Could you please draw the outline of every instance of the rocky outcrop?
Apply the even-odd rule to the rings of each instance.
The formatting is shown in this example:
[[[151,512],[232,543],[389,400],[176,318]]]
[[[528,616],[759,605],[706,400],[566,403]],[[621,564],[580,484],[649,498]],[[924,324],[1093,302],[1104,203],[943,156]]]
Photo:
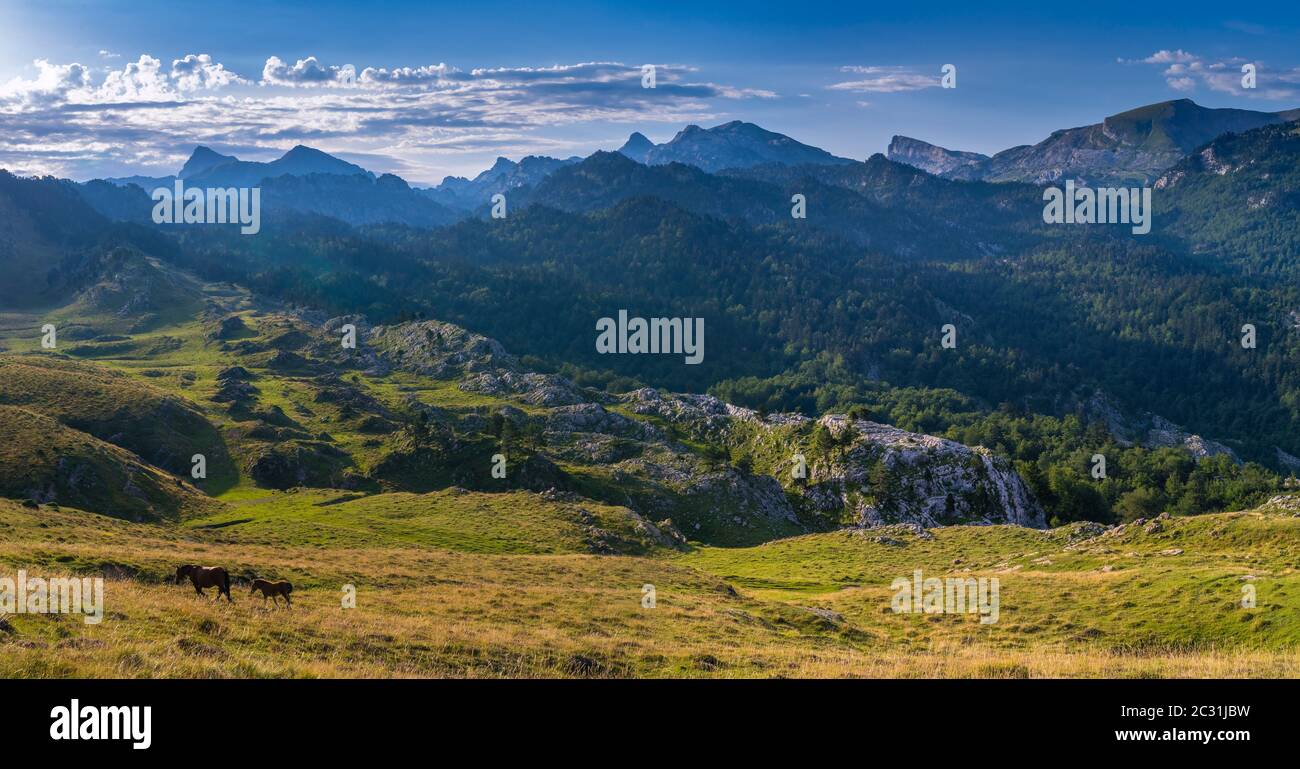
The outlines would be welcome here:
[[[567,380],[557,376],[533,373],[523,373],[507,370],[498,370],[470,374],[457,386],[464,391],[502,397],[517,397],[527,403],[540,406],[563,406],[581,403],[584,399],[575,386]]]
[[[223,341],[236,339],[251,333],[243,318],[237,315],[231,315],[222,319],[208,332],[207,339],[214,341]]]
[[[1186,449],[1193,457],[1200,458],[1223,454],[1228,456],[1234,463],[1241,464],[1241,460],[1233,450],[1225,445],[1189,432],[1161,416],[1147,412],[1128,414],[1119,403],[1102,391],[1096,391],[1085,404],[1087,416],[1091,421],[1101,422],[1117,443],[1123,446],[1138,445],[1148,448],[1176,447]]]
[[[1035,527],[1045,526],[1045,514],[1011,464],[980,447],[968,447],[950,440],[908,432],[894,427],[832,414],[817,421],[838,444],[837,448],[811,462],[806,485],[795,485],[818,510],[849,515],[858,526],[875,526],[896,523],[915,523],[927,527],[952,524],[983,524],[1006,523]]]
[[[451,324],[437,321],[419,321],[390,326],[377,326],[368,330],[364,337],[365,343],[373,348],[394,367],[439,379],[448,379],[471,373],[496,369],[517,370],[517,361],[496,341]]]
[[[796,518],[810,525],[833,523],[861,526],[908,523],[930,526],[961,523],[1007,523],[1036,527],[1045,526],[1045,514],[1011,464],[984,449],[841,415],[827,415],[816,421],[794,414],[778,414],[760,418],[755,412],[728,404],[710,396],[662,394],[645,388],[623,396],[631,411],[667,421],[695,440],[716,442],[752,459],[755,471],[766,471],[783,489],[784,502]],[[795,466],[802,455],[805,477],[799,478]],[[818,447],[815,432],[825,430],[824,445]]]

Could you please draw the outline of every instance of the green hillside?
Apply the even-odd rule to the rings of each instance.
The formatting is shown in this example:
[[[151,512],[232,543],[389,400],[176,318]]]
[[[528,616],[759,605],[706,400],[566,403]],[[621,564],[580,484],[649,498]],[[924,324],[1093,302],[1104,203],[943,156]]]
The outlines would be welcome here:
[[[183,481],[142,462],[133,454],[81,432],[63,426],[51,418],[20,408],[0,405],[0,495],[17,499],[57,501],[70,506],[100,511],[131,520],[177,519],[218,509],[220,505]]]

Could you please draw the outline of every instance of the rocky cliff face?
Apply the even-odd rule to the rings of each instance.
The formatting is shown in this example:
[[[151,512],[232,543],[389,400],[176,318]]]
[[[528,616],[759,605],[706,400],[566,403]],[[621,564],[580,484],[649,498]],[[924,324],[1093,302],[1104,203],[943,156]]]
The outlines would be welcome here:
[[[1134,444],[1150,448],[1172,447],[1186,449],[1193,457],[1200,458],[1223,454],[1239,465],[1242,461],[1233,450],[1223,444],[1189,432],[1161,416],[1147,412],[1127,413],[1112,397],[1098,390],[1085,404],[1088,419],[1104,424],[1109,432],[1120,445],[1126,446]]]
[[[907,522],[927,526],[963,523],[1008,523],[1036,527],[1045,526],[1045,514],[1011,464],[984,449],[863,420],[852,420],[842,415],[827,415],[815,421],[796,414],[774,414],[761,419],[755,412],[700,395],[664,395],[652,390],[639,390],[625,397],[634,412],[656,417],[684,430],[695,440],[717,442],[749,461],[756,472],[768,473],[783,486],[794,518],[812,526],[837,525],[870,526]]]
[[[833,415],[817,420],[844,448],[815,463],[806,494],[820,509],[849,512],[859,527],[911,522],[925,527],[961,523],[1007,523],[1040,528],[1045,525],[1044,513],[1011,465],[980,447],[973,448],[933,436],[911,433],[885,425]]]
[[[978,178],[980,167],[990,158],[979,153],[949,150],[923,141],[903,136],[893,136],[887,151],[887,158],[892,161],[904,163],[938,176],[957,179]]]

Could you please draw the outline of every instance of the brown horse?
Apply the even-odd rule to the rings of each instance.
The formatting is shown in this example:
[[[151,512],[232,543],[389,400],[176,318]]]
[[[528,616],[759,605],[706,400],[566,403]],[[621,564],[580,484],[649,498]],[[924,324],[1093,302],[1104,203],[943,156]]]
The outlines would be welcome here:
[[[269,596],[278,607],[278,600],[277,596],[282,596],[286,599],[286,603],[291,607],[290,593],[292,592],[292,586],[290,582],[282,580],[280,581],[271,581],[259,578],[252,580],[251,586],[250,595],[260,590],[263,594],[264,602]]]
[[[179,585],[187,576],[192,582],[198,595],[207,597],[202,588],[207,587],[218,587],[217,601],[223,593],[230,603],[234,603],[230,593],[230,579],[226,570],[221,567],[202,567],[194,565],[182,565],[177,568],[175,580]]]

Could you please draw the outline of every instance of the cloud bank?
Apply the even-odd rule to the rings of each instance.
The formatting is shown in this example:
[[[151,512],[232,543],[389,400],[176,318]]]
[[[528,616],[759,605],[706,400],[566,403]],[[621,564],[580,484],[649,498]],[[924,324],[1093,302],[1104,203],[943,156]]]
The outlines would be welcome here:
[[[1161,67],[1161,73],[1170,88],[1181,93],[1190,94],[1202,89],[1236,96],[1277,101],[1293,101],[1300,98],[1300,68],[1276,69],[1258,61],[1242,57],[1211,59],[1180,49],[1162,49],[1142,59],[1119,59],[1120,64],[1135,65],[1152,65]],[[1242,67],[1247,64],[1254,64],[1256,69],[1256,84],[1254,88],[1244,88],[1242,81],[1243,76]]]
[[[658,63],[654,88],[643,87],[642,66],[613,62],[584,62],[534,67],[483,67],[464,70],[445,63],[404,66],[364,66],[323,62],[313,55],[290,62],[269,55],[259,75],[245,78],[204,52],[164,62],[146,53],[120,67],[35,60],[31,74],[0,84],[0,165],[20,173],[83,177],[139,173],[173,173],[196,143],[257,157],[275,156],[297,143],[309,143],[331,152],[374,158],[416,181],[432,181],[451,155],[489,151],[511,154],[575,149],[546,133],[548,128],[586,123],[700,122],[715,119],[734,100],[775,98],[776,93],[698,80],[694,67]]]

